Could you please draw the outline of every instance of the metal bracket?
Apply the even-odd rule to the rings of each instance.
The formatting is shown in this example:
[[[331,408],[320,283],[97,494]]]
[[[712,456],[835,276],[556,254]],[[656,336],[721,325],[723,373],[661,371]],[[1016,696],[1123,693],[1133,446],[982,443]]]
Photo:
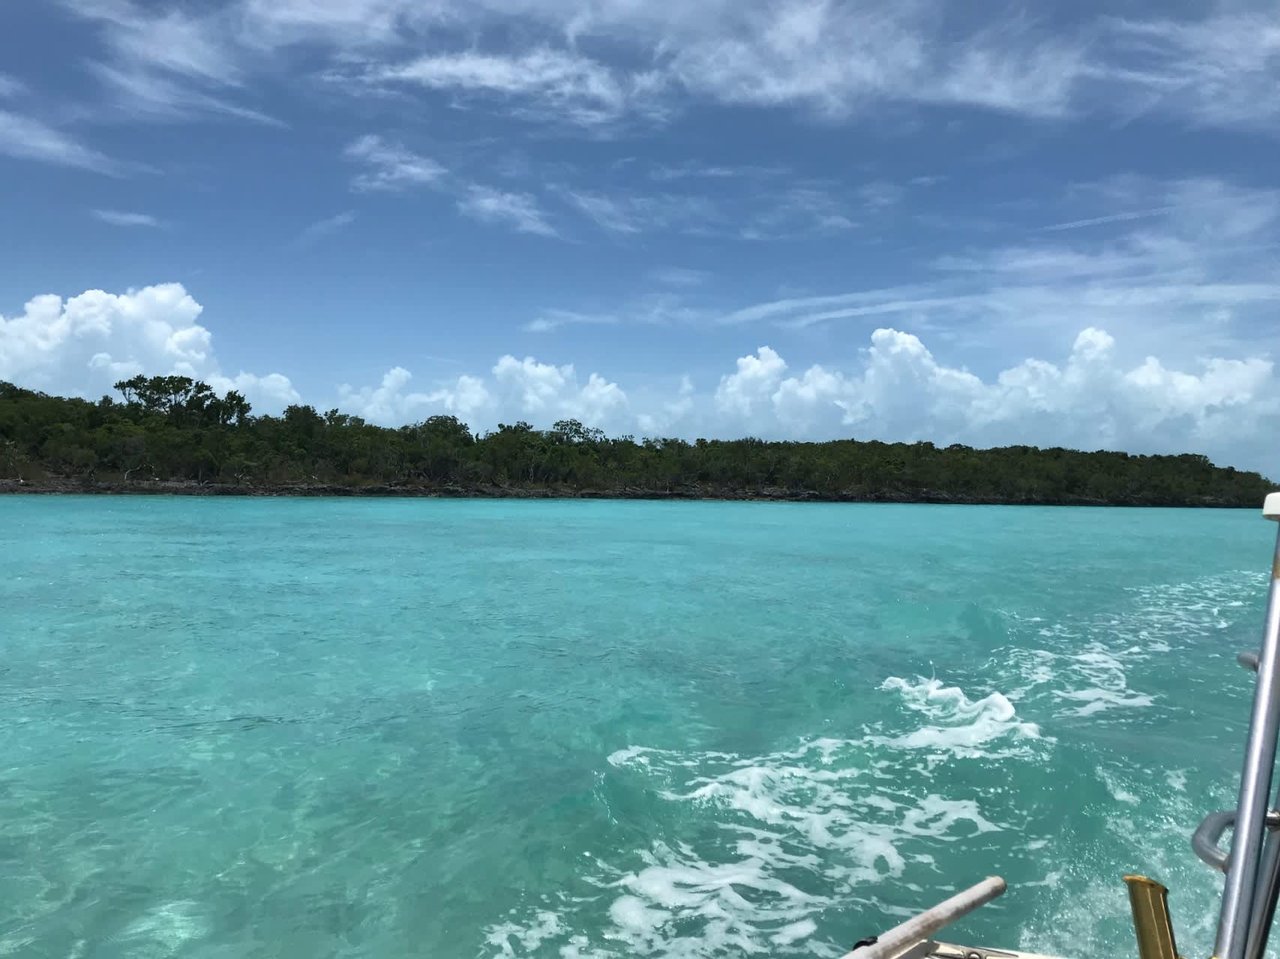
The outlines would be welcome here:
[[[1236,809],[1212,812],[1203,820],[1192,835],[1191,844],[1196,855],[1209,866],[1224,873],[1228,872],[1229,862],[1229,853],[1220,847],[1219,842],[1224,832],[1234,826],[1237,816]],[[1280,810],[1272,810],[1266,814],[1265,827],[1273,831],[1280,830]]]

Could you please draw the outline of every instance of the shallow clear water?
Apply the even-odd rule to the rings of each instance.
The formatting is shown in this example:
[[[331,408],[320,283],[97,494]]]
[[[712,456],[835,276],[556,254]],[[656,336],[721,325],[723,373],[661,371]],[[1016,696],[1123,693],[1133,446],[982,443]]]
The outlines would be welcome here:
[[[854,941],[992,872],[1010,879],[1012,891],[959,928],[955,936],[1076,956],[1133,951],[1121,874],[1141,870],[1168,883],[1183,953],[1209,954],[1216,881],[1190,854],[1187,836],[1206,810],[1232,805],[1251,686],[1233,653],[1257,645],[1273,529],[1251,512],[691,503],[378,501],[7,497],[0,512],[0,955],[66,957],[837,956]]]

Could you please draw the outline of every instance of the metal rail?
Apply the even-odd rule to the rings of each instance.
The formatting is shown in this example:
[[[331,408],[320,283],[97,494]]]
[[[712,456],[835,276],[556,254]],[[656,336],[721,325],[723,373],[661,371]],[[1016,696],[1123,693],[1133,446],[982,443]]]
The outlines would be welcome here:
[[[1269,591],[1263,640],[1258,654],[1257,683],[1241,780],[1233,836],[1214,952],[1215,959],[1246,959],[1256,905],[1267,900],[1264,891],[1258,888],[1259,872],[1280,724],[1280,534],[1278,530]],[[1279,493],[1267,496],[1263,511],[1266,518],[1280,521],[1280,497]]]

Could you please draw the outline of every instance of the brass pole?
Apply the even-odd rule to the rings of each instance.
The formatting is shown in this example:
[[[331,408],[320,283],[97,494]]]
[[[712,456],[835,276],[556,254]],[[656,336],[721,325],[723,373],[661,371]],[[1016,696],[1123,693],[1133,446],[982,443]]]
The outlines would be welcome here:
[[[1181,959],[1178,953],[1167,903],[1168,888],[1153,880],[1140,875],[1126,875],[1124,880],[1128,887],[1134,926],[1137,938],[1139,959]]]

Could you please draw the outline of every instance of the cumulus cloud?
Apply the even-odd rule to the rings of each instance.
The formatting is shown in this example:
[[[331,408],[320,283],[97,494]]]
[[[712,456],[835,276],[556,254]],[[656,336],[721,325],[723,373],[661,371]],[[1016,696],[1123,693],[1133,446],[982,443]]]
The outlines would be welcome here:
[[[738,358],[732,369],[702,390],[686,375],[673,390],[642,379],[627,388],[596,371],[581,377],[573,365],[503,354],[485,374],[469,373],[415,389],[410,371],[395,365],[374,386],[339,386],[338,406],[380,424],[397,425],[451,413],[480,431],[523,418],[542,428],[569,417],[616,434],[824,439],[837,437],[989,445],[1024,444],[1146,452],[1201,452],[1225,463],[1280,473],[1275,451],[1259,439],[1280,432],[1280,382],[1271,357],[1256,352],[1176,363],[1154,355],[1126,360],[1115,337],[1098,327],[1082,328],[1059,359],[1027,358],[987,377],[940,358],[913,332],[881,326],[860,351],[851,340],[845,361],[794,368],[768,344]],[[0,318],[0,377],[27,387],[91,398],[109,391],[116,380],[138,373],[176,373],[204,379],[220,391],[239,389],[264,413],[301,399],[283,374],[224,373],[213,350],[213,333],[199,322],[203,308],[180,284],[164,284],[118,294],[90,290],[67,300],[55,295],[35,296],[20,314]]]
[[[687,375],[672,394],[641,382],[632,392],[594,372],[582,383],[571,365],[558,366],[529,357],[503,356],[485,377],[463,377],[430,393],[408,393],[408,372],[392,370],[380,388],[343,394],[351,409],[379,422],[396,423],[438,412],[453,412],[480,429],[523,418],[542,428],[568,416],[616,433],[725,437],[752,435],[773,439],[827,439],[841,437],[985,446],[1019,444],[1144,452],[1203,452],[1227,463],[1276,471],[1280,462],[1256,440],[1280,430],[1280,385],[1271,359],[1207,357],[1190,368],[1177,368],[1152,355],[1138,362],[1122,362],[1113,336],[1092,326],[1081,330],[1061,361],[1028,358],[987,378],[939,359],[916,334],[884,326],[871,334],[870,343],[841,366],[817,364],[793,371],[778,351],[766,345],[740,358],[709,392],[700,392]]]
[[[8,317],[0,314],[0,378],[47,392],[93,398],[113,391],[114,382],[141,373],[152,375],[172,373],[202,379],[219,389],[239,389],[253,402],[271,410],[300,399],[287,377],[277,373],[260,376],[243,371],[231,377],[223,372],[214,353],[212,332],[198,322],[203,308],[179,283],[167,283],[115,294],[93,289],[67,299],[54,294],[36,296],[27,303],[22,313]]]
[[[778,353],[767,346],[761,346],[755,354],[742,357],[737,360],[737,372],[723,377],[714,396],[719,410],[748,418],[761,407],[778,386],[787,365]]]
[[[1267,453],[1250,447],[1260,435],[1273,435],[1280,422],[1280,394],[1271,359],[1255,356],[1242,359],[1207,358],[1193,371],[1171,369],[1154,356],[1131,368],[1117,360],[1114,339],[1104,331],[1089,327],[1080,332],[1064,362],[1026,359],[986,381],[966,369],[940,362],[916,335],[887,327],[874,331],[860,367],[843,373],[815,365],[798,375],[785,376],[786,363],[767,346],[738,360],[738,371],[723,378],[714,398],[720,411],[754,423],[767,435],[802,437],[845,435],[892,440],[926,440],[987,445],[1018,443],[1155,452],[1206,451],[1232,461],[1261,464]]]
[[[491,369],[487,378],[465,374],[430,391],[412,391],[407,387],[413,376],[400,366],[386,373],[377,387],[356,388],[349,385],[340,386],[339,397],[342,408],[378,423],[395,426],[437,414],[453,414],[479,428],[491,428],[498,423],[529,420],[540,426],[549,426],[558,419],[572,418],[611,429],[626,426],[627,396],[618,385],[593,372],[584,383],[580,382],[572,365],[555,366],[528,356],[522,359],[504,354]]]
[[[453,383],[426,392],[407,389],[413,375],[405,368],[397,366],[385,373],[376,387],[355,387],[345,383],[338,388],[340,408],[380,425],[397,426],[423,419],[430,415],[451,414],[470,421],[487,414],[494,405],[494,400],[482,379],[468,375],[459,376]]]
[[[636,423],[642,433],[648,436],[667,436],[676,424],[688,423],[695,406],[696,389],[691,378],[686,374],[681,377],[678,389],[674,397],[657,403],[656,408],[637,414]]]

